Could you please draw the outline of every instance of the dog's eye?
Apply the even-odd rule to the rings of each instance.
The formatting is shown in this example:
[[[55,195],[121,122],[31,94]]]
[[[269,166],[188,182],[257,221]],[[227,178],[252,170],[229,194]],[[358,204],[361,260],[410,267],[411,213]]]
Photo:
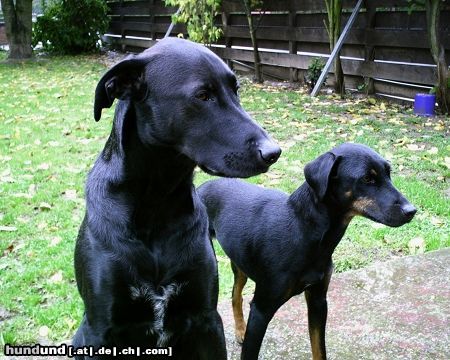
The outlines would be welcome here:
[[[361,180],[362,180],[363,183],[368,184],[373,184],[375,183],[375,179],[370,175],[367,175],[363,176]]]
[[[200,91],[196,94],[196,98],[202,101],[206,101],[211,100],[210,96],[209,96],[208,92],[203,90],[204,91]]]

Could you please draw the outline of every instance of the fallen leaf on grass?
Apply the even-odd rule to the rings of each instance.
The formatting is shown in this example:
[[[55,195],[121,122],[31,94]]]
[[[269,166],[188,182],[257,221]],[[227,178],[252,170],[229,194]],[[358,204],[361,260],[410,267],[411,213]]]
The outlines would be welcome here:
[[[46,144],[51,147],[56,147],[60,146],[60,143],[57,141],[50,141]]]
[[[17,228],[13,226],[0,226],[0,231],[9,232],[13,232],[17,231]]]
[[[46,326],[44,325],[39,328],[39,336],[45,338],[47,338],[49,334],[50,329]]]
[[[300,134],[293,136],[293,139],[297,141],[304,141],[306,139],[307,135],[305,134]]]
[[[6,183],[10,183],[11,184],[16,182],[12,176],[4,176],[0,177],[0,182]]]
[[[5,169],[0,175],[0,182],[7,183],[14,183],[15,181],[15,179],[10,175],[12,175],[10,169]]]
[[[44,222],[40,222],[37,226],[38,230],[42,230],[47,229],[49,225],[48,224],[47,222],[43,221]]]
[[[78,142],[82,144],[83,145],[87,145],[92,142],[92,139],[82,138],[84,139],[75,140]]]
[[[62,238],[58,236],[53,237],[50,241],[50,246],[53,247],[59,244],[62,240]]]
[[[34,208],[37,210],[38,209],[42,211],[47,211],[51,210],[52,206],[49,204],[45,202],[41,202],[38,207]]]
[[[406,147],[408,150],[413,151],[419,151],[424,150],[425,146],[423,145],[420,146],[416,144],[407,144]]]
[[[438,218],[439,217],[432,216],[430,220],[431,224],[437,227],[442,227],[445,223],[442,219]]]
[[[4,256],[6,256],[11,253],[14,249],[14,245],[12,244],[10,244],[5,250],[4,248],[3,255]]]
[[[68,166],[64,168],[64,170],[71,173],[76,174],[80,173],[84,171],[84,166],[83,166],[80,168],[78,168],[74,166],[68,165]]]
[[[427,151],[429,154],[438,154],[438,149],[437,147],[433,147],[431,148]]]
[[[36,193],[36,185],[34,184],[30,184],[28,188],[28,193],[30,196],[34,196]]]
[[[50,283],[59,283],[63,281],[63,275],[61,270],[59,270],[59,271],[52,275],[49,280]]]
[[[282,177],[283,175],[278,173],[272,172],[268,173],[266,173],[265,176],[271,179],[278,179]]]
[[[444,161],[444,165],[449,169],[450,169],[450,157],[445,157]]]
[[[0,156],[0,161],[3,162],[8,162],[12,160],[12,157],[10,156]]]
[[[73,189],[69,189],[67,190],[66,190],[62,193],[63,197],[67,200],[76,200],[77,198],[77,191]]]
[[[414,255],[417,254],[423,254],[425,251],[426,243],[425,245],[425,240],[421,237],[418,237],[411,239],[408,244],[408,249],[409,247],[410,254]]]
[[[50,167],[51,166],[47,163],[43,163],[37,166],[37,170],[48,170]]]
[[[395,147],[399,147],[405,145],[407,143],[408,139],[405,137],[402,138],[397,140],[396,141],[394,144]]]
[[[29,223],[31,221],[31,217],[27,215],[21,215],[17,217],[17,221],[23,224]]]

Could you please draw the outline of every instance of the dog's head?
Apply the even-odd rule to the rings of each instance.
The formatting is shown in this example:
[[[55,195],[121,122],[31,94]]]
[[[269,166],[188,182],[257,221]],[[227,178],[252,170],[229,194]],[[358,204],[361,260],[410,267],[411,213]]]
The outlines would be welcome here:
[[[412,220],[417,210],[392,184],[390,176],[390,164],[377,153],[365,145],[345,143],[326,153],[306,165],[304,172],[307,183],[312,187],[319,201],[331,202],[337,205],[344,215],[349,219],[356,215],[360,215],[380,223],[393,227],[398,227]]]
[[[168,146],[174,148],[194,161],[205,171],[214,175],[233,177],[249,177],[265,171],[278,159],[281,150],[260,126],[255,123],[239,104],[238,83],[234,74],[219,57],[205,47],[182,39],[169,38],[161,41],[153,47],[138,55],[126,59],[116,65],[106,73],[97,85],[94,110],[95,120],[100,120],[102,108],[111,107],[115,98],[126,101],[132,106],[135,116],[125,121],[136,121],[136,128],[140,141],[146,146]],[[116,127],[123,127],[122,121],[123,114],[119,110],[116,114]]]

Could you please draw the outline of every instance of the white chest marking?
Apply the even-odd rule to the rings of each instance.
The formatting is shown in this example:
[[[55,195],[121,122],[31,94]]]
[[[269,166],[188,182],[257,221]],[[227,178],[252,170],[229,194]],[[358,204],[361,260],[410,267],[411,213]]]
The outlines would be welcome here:
[[[177,284],[176,282],[165,286],[160,286],[156,289],[151,285],[145,285],[137,287],[133,286],[130,287],[131,294],[131,298],[135,300],[139,298],[152,303],[154,314],[154,322],[152,327],[147,331],[149,333],[158,335],[157,347],[165,347],[170,339],[172,334],[164,328],[164,323],[167,307],[170,300],[178,295],[185,283]]]

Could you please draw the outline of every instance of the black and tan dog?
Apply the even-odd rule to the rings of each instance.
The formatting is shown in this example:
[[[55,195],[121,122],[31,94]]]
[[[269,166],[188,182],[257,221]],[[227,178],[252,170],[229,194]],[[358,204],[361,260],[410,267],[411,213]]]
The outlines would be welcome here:
[[[182,39],[165,39],[142,54],[123,60],[108,71],[96,87],[94,117],[99,121],[103,108],[111,107],[115,98],[121,99],[117,105],[111,135],[88,177],[86,187],[87,211],[76,243],[75,262],[77,284],[85,306],[85,314],[72,344],[78,350],[76,359],[85,359],[87,350],[104,348],[115,351],[114,359],[123,358],[122,349],[144,352],[144,348],[172,347],[174,359],[227,359],[221,319],[216,309],[218,292],[216,260],[209,240],[206,211],[193,186],[193,171],[197,164],[210,174],[245,178],[266,171],[279,157],[280,149],[240,106],[237,93],[238,85],[235,76],[219,58],[206,48]],[[110,358],[97,355],[93,358]]]
[[[304,172],[306,181],[290,196],[279,191],[266,189],[237,180],[224,179],[207,182],[199,188],[199,194],[206,206],[210,221],[210,232],[216,236],[222,247],[231,260],[234,277],[233,295],[232,300],[237,340],[243,342],[242,355],[243,360],[257,359],[262,341],[268,324],[279,307],[293,296],[305,291],[308,308],[309,331],[314,360],[326,358],[325,341],[325,326],[327,315],[327,304],[326,295],[332,272],[332,254],[354,216],[359,215],[392,227],[402,226],[414,217],[416,210],[393,185],[390,178],[390,166],[382,157],[368,147],[357,144],[342,144],[306,165]],[[248,276],[253,279],[256,285],[247,327],[242,313],[242,291]]]

